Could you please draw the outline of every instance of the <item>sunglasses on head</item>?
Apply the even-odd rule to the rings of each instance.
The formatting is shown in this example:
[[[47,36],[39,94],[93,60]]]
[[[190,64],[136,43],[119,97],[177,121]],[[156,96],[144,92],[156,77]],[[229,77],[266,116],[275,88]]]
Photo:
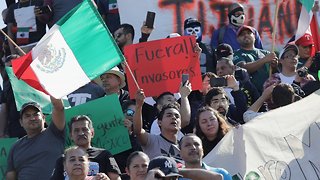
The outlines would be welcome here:
[[[128,116],[133,117],[135,113],[135,111],[131,109],[127,109],[126,114]]]

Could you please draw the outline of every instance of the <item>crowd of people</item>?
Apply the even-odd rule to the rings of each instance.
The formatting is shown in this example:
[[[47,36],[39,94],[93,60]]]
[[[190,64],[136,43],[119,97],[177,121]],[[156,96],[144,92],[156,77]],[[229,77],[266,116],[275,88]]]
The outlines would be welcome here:
[[[220,179],[231,180],[232,176],[227,169],[207,166],[202,160],[223,138],[229,131],[253,120],[259,115],[302,99],[320,88],[318,73],[320,69],[320,53],[315,51],[312,34],[307,33],[297,40],[288,42],[279,54],[265,50],[258,32],[255,28],[245,25],[245,7],[239,3],[233,3],[228,10],[229,23],[213,32],[210,45],[202,41],[202,23],[192,16],[184,19],[184,34],[171,33],[167,38],[179,36],[195,36],[202,77],[202,89],[192,91],[192,85],[188,80],[180,84],[179,93],[166,91],[155,97],[146,97],[143,89],[138,89],[133,98],[129,96],[124,64],[120,64],[109,70],[93,81],[81,87],[67,96],[72,107],[112,94],[117,94],[124,115],[123,124],[128,130],[131,148],[123,152],[112,154],[107,150],[99,147],[93,147],[91,142],[95,134],[93,122],[87,115],[79,114],[66,123],[64,108],[62,100],[51,97],[53,107],[51,124],[47,124],[41,106],[36,102],[26,102],[18,112],[11,83],[4,67],[12,67],[11,62],[22,55],[15,44],[27,52],[37,43],[46,32],[46,27],[51,27],[68,12],[83,0],[18,0],[18,2],[7,0],[8,8],[2,12],[3,21],[7,26],[4,30],[14,43],[3,35],[1,41],[1,75],[4,83],[1,89],[0,138],[16,137],[20,139],[11,148],[7,162],[6,179],[77,179],[129,179],[133,180],[176,179]],[[135,32],[133,26],[127,23],[121,24],[116,0],[94,0],[97,9],[112,34],[117,45],[122,53],[125,46],[133,44]],[[141,28],[141,36],[138,42],[146,42],[154,29],[146,26],[144,22]],[[66,149],[65,144],[67,128],[74,145]],[[312,10],[319,11],[317,2]]]

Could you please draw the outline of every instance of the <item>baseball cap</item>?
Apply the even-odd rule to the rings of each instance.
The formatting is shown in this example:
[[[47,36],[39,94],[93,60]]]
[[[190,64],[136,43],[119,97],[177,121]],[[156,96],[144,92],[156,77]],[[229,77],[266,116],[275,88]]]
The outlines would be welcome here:
[[[233,14],[238,11],[244,11],[244,8],[242,4],[238,3],[234,3],[230,5],[228,9],[228,14],[229,16]]]
[[[244,25],[242,26],[241,26],[237,32],[237,36],[239,36],[240,35],[242,31],[246,30],[250,30],[253,34],[255,32],[253,28],[250,26]]]
[[[298,45],[305,46],[314,45],[314,43],[313,38],[311,34],[305,33],[307,34],[305,34],[296,41],[296,45],[300,46]]]
[[[290,43],[286,45],[280,53],[279,55],[280,59],[283,59],[283,55],[290,50],[294,50],[297,56],[299,53],[298,47],[294,44],[292,43]]]
[[[166,175],[163,177],[170,177],[175,176],[182,177],[179,173],[178,175],[179,170],[178,172],[177,164],[172,158],[163,156],[158,156],[151,160],[148,167],[148,171],[152,170],[153,169],[158,168]]]
[[[225,43],[220,43],[222,44],[219,44],[216,50],[217,60],[222,59],[220,58],[225,57],[232,60],[233,58],[233,50],[231,46],[229,44]]]
[[[184,22],[184,29],[185,29],[194,25],[199,26],[201,26],[201,24],[197,19],[190,17],[191,18],[187,18]]]
[[[20,111],[20,117],[22,117],[23,113],[27,108],[31,107],[35,108],[41,112],[42,112],[41,108],[39,104],[35,102],[30,102],[23,104]]]

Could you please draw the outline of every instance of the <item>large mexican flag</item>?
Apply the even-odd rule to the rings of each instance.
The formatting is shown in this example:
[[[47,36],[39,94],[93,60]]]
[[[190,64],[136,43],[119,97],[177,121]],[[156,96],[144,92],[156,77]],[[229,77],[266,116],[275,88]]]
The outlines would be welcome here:
[[[124,58],[122,54],[111,35],[91,0],[85,0],[73,9],[54,25],[32,50],[26,55],[18,59],[13,61],[13,70],[17,77],[23,80],[31,86],[56,98],[60,98],[70,93],[89,82],[93,79],[120,63]]]

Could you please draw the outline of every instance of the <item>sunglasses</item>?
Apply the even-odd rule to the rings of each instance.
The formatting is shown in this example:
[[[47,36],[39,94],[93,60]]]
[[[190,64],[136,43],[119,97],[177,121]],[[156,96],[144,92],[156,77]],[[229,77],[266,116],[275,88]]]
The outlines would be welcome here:
[[[131,109],[127,109],[126,114],[128,116],[133,117],[135,113],[135,111]]]

